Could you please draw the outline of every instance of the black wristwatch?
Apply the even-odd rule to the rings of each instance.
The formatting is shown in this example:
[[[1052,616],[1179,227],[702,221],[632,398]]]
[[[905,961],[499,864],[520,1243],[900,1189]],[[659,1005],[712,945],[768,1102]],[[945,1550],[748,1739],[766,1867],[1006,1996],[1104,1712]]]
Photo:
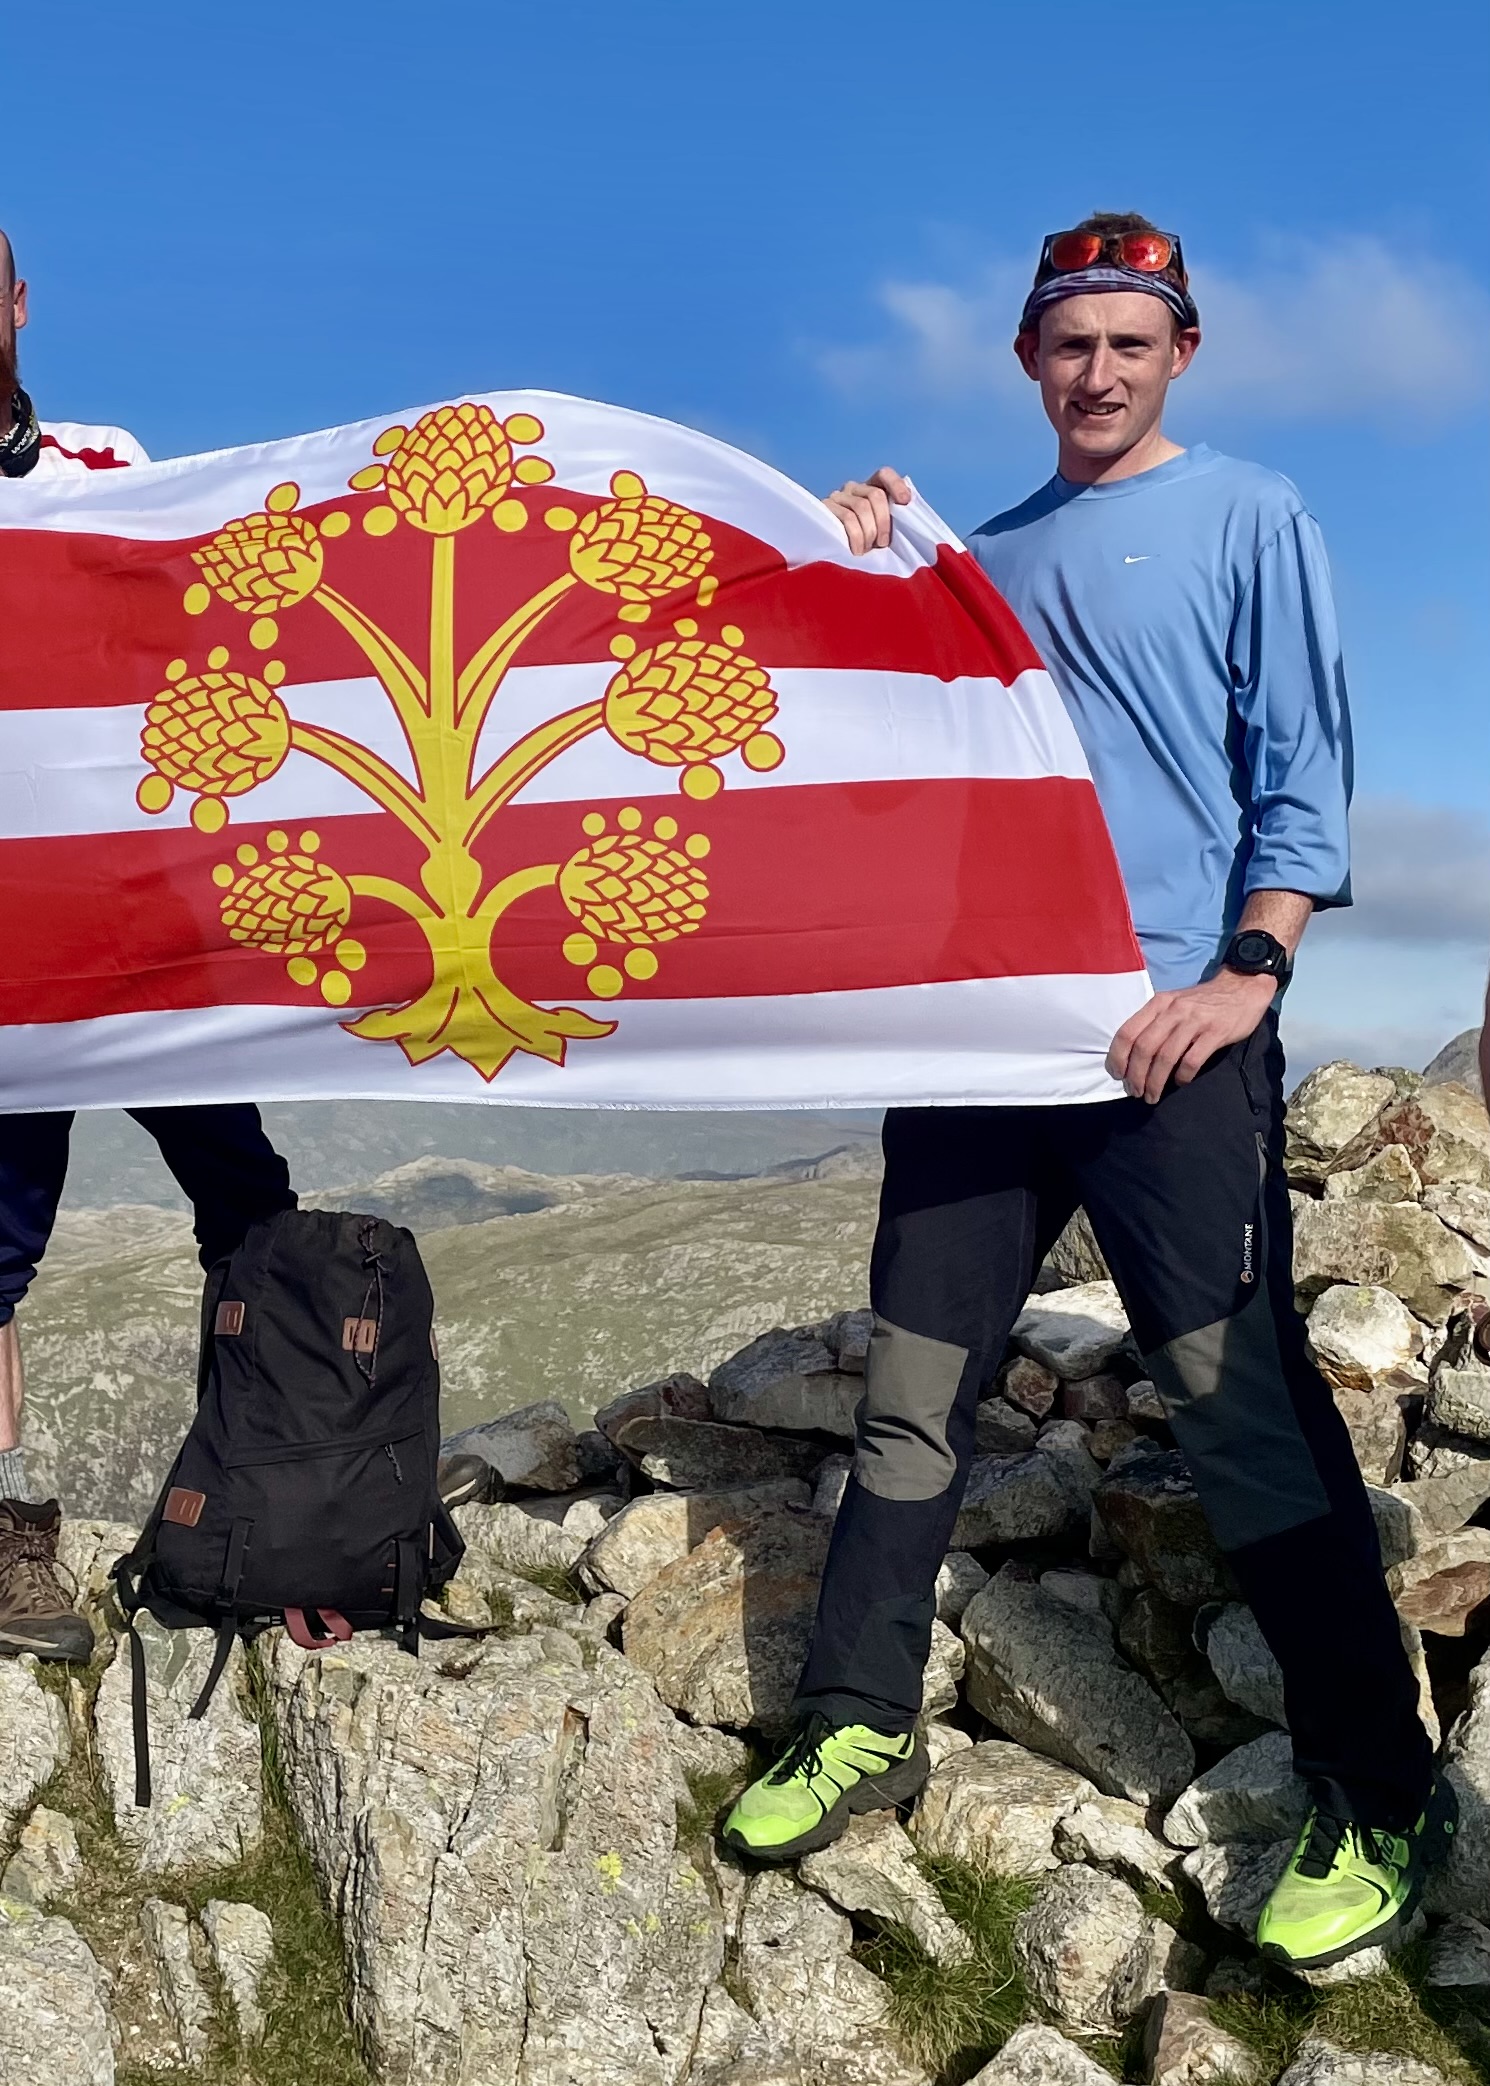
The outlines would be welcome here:
[[[1278,981],[1280,988],[1285,987],[1291,975],[1292,966],[1288,950],[1277,938],[1264,930],[1244,929],[1233,936],[1222,958],[1223,967],[1247,976],[1271,976]]]

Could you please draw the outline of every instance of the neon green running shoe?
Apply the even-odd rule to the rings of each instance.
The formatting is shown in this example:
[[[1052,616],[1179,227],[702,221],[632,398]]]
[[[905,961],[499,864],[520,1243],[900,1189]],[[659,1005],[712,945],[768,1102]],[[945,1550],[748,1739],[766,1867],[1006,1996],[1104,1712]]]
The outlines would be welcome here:
[[[784,1862],[828,1846],[844,1833],[851,1815],[908,1803],[926,1780],[930,1765],[926,1746],[918,1734],[887,1735],[860,1724],[832,1727],[820,1715],[808,1718],[776,1765],[743,1793],[725,1820],[721,1835],[728,1845],[761,1861]]]
[[[1458,1799],[1446,1777],[1437,1776],[1420,1819],[1404,1836],[1373,1828],[1312,1808],[1290,1861],[1260,1915],[1256,1938],[1261,1955],[1293,1970],[1325,1967],[1368,1947],[1389,1946],[1401,1938],[1413,1916],[1430,1869],[1447,1857],[1458,1822]]]

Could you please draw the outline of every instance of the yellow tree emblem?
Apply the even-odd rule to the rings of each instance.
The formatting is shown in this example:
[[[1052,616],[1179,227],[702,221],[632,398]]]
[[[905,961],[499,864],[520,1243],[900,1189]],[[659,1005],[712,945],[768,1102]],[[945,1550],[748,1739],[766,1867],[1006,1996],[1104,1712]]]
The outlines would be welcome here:
[[[334,768],[414,835],[425,854],[417,890],[384,875],[344,874],[322,855],[317,833],[269,833],[267,856],[248,844],[214,870],[223,922],[232,939],[283,956],[292,982],[345,1006],[367,950],[350,932],[360,900],[389,903],[417,923],[429,948],[432,981],[416,999],[347,1024],[356,1036],[399,1043],[413,1064],[449,1049],[491,1079],[518,1050],[561,1064],[569,1038],[601,1038],[615,1027],[578,1009],[527,1002],[496,975],[490,950],[495,923],[523,895],[553,887],[564,956],[585,970],[590,996],[608,1000],[659,971],[658,947],[697,930],[708,914],[707,836],[663,815],[644,833],[640,810],[583,815],[584,842],[563,862],[536,863],[491,881],[474,851],[485,830],[538,773],[590,734],[604,730],[629,753],[677,775],[684,794],[702,804],[722,786],[721,760],[736,752],[754,769],[775,768],[784,750],[771,731],[777,696],[732,624],[710,641],[686,613],[646,649],[624,628],[609,643],[617,666],[603,695],[532,728],[482,768],[477,746],[505,677],[533,633],[564,597],[581,586],[612,603],[617,624],[641,625],[669,595],[707,607],[715,591],[712,542],[700,516],[653,494],[629,471],[611,479],[612,497],[584,514],[547,504],[541,519],[568,547],[560,569],[461,659],[455,646],[458,538],[483,524],[513,534],[535,519],[530,495],[554,477],[550,463],[530,450],[544,428],[526,412],[501,421],[487,405],[459,404],[382,431],[350,488],[386,496],[361,517],[374,540],[404,524],[430,538],[428,642],[417,659],[400,647],[368,610],[327,584],[324,545],[352,527],[348,513],[299,514],[299,487],[276,485],[261,512],[232,521],[192,556],[202,576],[183,596],[187,613],[202,614],[214,596],[249,618],[250,646],[265,653],[278,644],[281,616],[310,604],[336,621],[361,651],[393,709],[410,751],[414,780],[350,737],[293,716],[282,694],[284,663],[269,659],[253,673],[230,669],[228,648],[215,646],[197,670],[176,659],[145,717],[140,806],[160,813],[178,790],[194,793],[193,822],[206,833],[224,829],[230,808],[299,752]]]

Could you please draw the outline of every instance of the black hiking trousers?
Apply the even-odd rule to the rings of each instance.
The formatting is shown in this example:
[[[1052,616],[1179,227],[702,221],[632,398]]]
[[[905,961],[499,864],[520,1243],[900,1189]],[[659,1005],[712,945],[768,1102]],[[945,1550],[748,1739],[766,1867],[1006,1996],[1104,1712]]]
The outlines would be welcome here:
[[[1084,1204],[1217,1540],[1281,1668],[1297,1769],[1316,1787],[1331,1783],[1361,1821],[1403,1831],[1420,1815],[1433,1764],[1362,1478],[1344,1422],[1311,1359],[1293,1298],[1291,1218],[1283,1166],[1283,1057],[1272,1013],[1249,1040],[1217,1055],[1189,1086],[1171,1086],[1156,1106],[1130,1099],[1082,1106],[897,1109],[885,1117],[885,1178],[870,1273],[874,1324],[852,1471],[834,1529],[796,1711],[903,1733],[919,1713],[938,1571],[952,1535],[973,1450],[976,1404],[989,1390],[1036,1270],[1075,1208]]]
[[[286,1162],[275,1150],[252,1103],[133,1108],[126,1112],[155,1139],[163,1160],[193,1205],[194,1233],[204,1269],[240,1245],[250,1225],[297,1204]],[[73,1111],[52,1111],[0,1115],[0,1326],[9,1321],[35,1275],[51,1235],[66,1178]]]

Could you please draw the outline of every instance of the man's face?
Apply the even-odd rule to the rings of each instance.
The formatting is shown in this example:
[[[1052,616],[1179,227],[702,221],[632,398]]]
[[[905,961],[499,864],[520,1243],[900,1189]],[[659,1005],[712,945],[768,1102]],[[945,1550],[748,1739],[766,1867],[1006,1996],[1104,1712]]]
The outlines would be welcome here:
[[[1198,329],[1177,330],[1169,309],[1158,297],[1142,292],[1114,291],[1073,296],[1053,305],[1040,315],[1038,334],[1022,334],[1015,349],[1028,375],[1040,383],[1043,406],[1063,445],[1095,461],[1123,455],[1160,424],[1168,383],[1187,368],[1200,342]]]

